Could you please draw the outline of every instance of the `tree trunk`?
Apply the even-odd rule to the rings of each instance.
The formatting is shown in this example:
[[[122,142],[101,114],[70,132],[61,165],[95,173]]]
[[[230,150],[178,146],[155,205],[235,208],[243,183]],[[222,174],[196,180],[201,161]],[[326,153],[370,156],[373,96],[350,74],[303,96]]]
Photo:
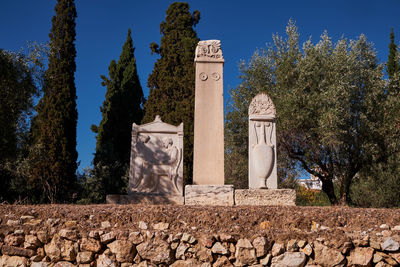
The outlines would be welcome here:
[[[331,204],[333,205],[337,205],[338,203],[338,199],[337,199],[335,194],[334,189],[333,183],[331,179],[327,179],[327,180],[322,181],[322,191],[325,192],[328,197]]]
[[[344,177],[342,182],[340,185],[340,197],[338,205],[345,206],[350,202],[350,187],[352,179],[354,175],[349,175]]]

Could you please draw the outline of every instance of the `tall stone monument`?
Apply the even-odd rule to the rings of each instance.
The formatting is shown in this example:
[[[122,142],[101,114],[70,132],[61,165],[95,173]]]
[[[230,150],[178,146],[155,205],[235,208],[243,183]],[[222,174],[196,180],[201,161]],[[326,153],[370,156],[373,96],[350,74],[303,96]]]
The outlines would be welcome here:
[[[248,113],[249,115],[249,163],[248,167],[249,171],[249,189],[239,189],[235,190],[235,205],[264,205],[268,206],[275,205],[295,205],[296,197],[296,192],[292,189],[277,189],[278,185],[277,178],[277,156],[276,133],[276,110],[272,100],[266,93],[261,92],[251,100]]]
[[[198,185],[224,185],[224,142],[223,107],[223,69],[224,59],[222,55],[221,44],[220,40],[207,40],[205,41],[200,41],[197,46],[194,60],[196,69],[195,88],[195,107],[194,130],[194,155],[193,178],[193,184]]]
[[[249,188],[253,189],[262,188],[277,189],[277,168],[276,137],[276,109],[270,97],[264,93],[260,93],[254,97],[250,104],[248,114],[249,112],[249,164],[248,168],[249,172]]]

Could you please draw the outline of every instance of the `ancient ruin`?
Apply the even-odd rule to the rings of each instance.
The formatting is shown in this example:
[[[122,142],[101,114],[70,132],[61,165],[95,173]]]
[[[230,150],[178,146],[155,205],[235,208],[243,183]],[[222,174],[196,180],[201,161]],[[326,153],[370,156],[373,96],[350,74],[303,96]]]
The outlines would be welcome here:
[[[198,185],[224,185],[224,139],[223,104],[223,69],[224,59],[222,55],[221,44],[220,40],[208,40],[206,41],[200,41],[197,46],[194,60],[196,68],[195,89],[195,108],[194,131],[194,149],[193,184]]]
[[[260,93],[253,98],[249,107],[249,161],[248,165],[249,173],[249,188],[255,189],[262,188],[277,189],[277,165],[276,161],[277,157],[276,150],[276,112],[275,107],[270,97],[264,93]]]

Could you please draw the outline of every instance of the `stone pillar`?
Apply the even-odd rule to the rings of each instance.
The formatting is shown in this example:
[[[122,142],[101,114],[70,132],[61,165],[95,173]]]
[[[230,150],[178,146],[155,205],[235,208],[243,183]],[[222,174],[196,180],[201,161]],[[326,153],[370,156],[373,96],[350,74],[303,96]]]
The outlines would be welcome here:
[[[219,40],[208,40],[206,41],[200,41],[196,49],[195,58],[196,77],[195,80],[195,108],[194,131],[194,150],[193,185],[224,185],[224,145],[223,110],[223,67],[224,61],[221,49],[221,44]]]
[[[260,93],[254,97],[249,107],[249,188],[252,189],[266,188],[271,189],[277,189],[277,175],[276,130],[276,112],[274,104],[268,95],[264,93]]]

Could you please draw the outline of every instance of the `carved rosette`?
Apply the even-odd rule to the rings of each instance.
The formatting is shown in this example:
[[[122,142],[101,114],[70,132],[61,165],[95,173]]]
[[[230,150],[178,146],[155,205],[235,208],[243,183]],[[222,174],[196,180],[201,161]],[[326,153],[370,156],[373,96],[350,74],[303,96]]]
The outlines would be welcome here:
[[[204,41],[200,41],[196,47],[196,51],[195,60],[199,60],[218,61],[223,61],[223,59],[220,40],[208,40]]]
[[[271,98],[266,94],[262,92],[255,97],[253,99],[249,107],[249,115],[267,115],[275,117],[276,115],[276,110]]]

